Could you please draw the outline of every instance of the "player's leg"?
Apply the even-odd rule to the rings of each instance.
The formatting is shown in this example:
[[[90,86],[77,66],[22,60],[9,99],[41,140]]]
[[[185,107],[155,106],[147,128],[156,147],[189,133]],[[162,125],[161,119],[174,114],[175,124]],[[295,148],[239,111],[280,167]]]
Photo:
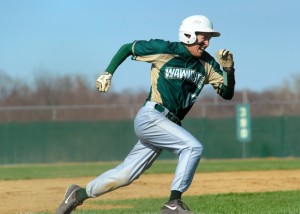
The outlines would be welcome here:
[[[169,199],[165,205],[162,208],[161,214],[168,214],[176,212],[177,213],[188,214],[192,213],[187,206],[181,199],[182,194],[187,190],[192,182],[195,172],[200,160],[203,148],[201,144],[192,135],[182,128],[177,126],[177,131],[172,131],[172,136],[170,139],[174,138],[174,142],[176,142],[176,139],[182,142],[178,146],[172,147],[171,152],[179,155],[179,160],[176,169],[174,178],[171,187],[171,193]],[[164,122],[162,122],[158,125],[165,127]],[[172,129],[168,128],[167,132]],[[170,123],[167,120],[166,123]]]
[[[86,188],[87,194],[91,197],[97,197],[105,193],[130,184],[136,179],[147,169],[151,166],[153,162],[161,153],[161,149],[148,144],[144,144],[140,140],[134,147],[124,161],[116,167],[102,174],[89,183]]]
[[[157,111],[154,107],[153,103],[148,102],[144,108],[140,111],[138,120],[135,120],[135,130],[138,137],[148,143],[156,147],[164,149],[176,154],[179,155],[179,159],[174,178],[171,189],[172,193],[170,197],[170,201],[177,199],[181,200],[181,194],[187,190],[191,183],[195,173],[197,167],[200,160],[203,148],[200,142],[187,131],[183,128],[179,126],[172,122],[168,119],[161,113]],[[177,200],[176,203],[184,206],[182,202]]]
[[[134,147],[128,155],[123,162],[116,167],[100,175],[89,183],[86,188],[82,188],[76,185],[71,185],[67,190],[63,201],[57,209],[55,214],[67,214],[72,212],[75,208],[83,203],[83,201],[89,198],[96,197],[113,190],[130,184],[141,175],[144,171],[150,167],[153,162],[161,153],[161,149],[160,149],[148,144],[144,145],[140,140]]]

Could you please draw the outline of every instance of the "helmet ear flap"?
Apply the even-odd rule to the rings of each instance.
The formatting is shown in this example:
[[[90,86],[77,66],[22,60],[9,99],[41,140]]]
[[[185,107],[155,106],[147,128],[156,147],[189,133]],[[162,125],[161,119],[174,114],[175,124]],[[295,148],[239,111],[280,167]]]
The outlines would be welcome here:
[[[187,44],[192,44],[196,42],[196,36],[195,32],[180,31],[179,34],[179,40],[184,43]]]

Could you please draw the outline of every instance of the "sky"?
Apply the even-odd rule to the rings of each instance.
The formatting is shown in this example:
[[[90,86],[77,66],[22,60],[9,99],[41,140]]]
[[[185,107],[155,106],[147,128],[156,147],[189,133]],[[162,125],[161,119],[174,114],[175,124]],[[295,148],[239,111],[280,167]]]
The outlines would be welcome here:
[[[172,41],[178,41],[178,31],[181,21],[185,18],[192,15],[204,15],[211,19],[215,30],[221,32],[221,37],[211,39],[210,44],[207,50],[213,56],[218,49],[225,48],[231,51],[234,57],[236,73],[236,88],[240,90],[265,91],[280,87],[287,81],[292,80],[293,76],[300,74],[299,54],[300,42],[300,0],[254,0],[250,1],[236,0],[225,1],[221,0],[210,1],[192,0],[187,1],[171,0],[153,0],[149,1],[133,0],[111,0],[107,1],[97,0],[0,0],[0,71],[30,84],[38,74],[48,78],[59,75],[79,75],[93,87],[97,78],[106,68],[114,55],[122,45],[138,40],[161,39]],[[113,76],[111,90],[115,92],[148,90],[150,86],[150,63],[132,61],[129,56],[119,67]]]

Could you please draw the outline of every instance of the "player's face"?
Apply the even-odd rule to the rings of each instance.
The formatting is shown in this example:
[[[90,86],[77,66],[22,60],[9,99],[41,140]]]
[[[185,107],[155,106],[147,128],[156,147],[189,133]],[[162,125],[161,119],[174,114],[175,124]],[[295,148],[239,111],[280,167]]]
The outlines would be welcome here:
[[[194,57],[201,57],[206,48],[209,46],[209,42],[211,38],[212,37],[210,33],[197,33],[196,36],[197,39],[195,43],[190,45],[186,45],[187,48]]]

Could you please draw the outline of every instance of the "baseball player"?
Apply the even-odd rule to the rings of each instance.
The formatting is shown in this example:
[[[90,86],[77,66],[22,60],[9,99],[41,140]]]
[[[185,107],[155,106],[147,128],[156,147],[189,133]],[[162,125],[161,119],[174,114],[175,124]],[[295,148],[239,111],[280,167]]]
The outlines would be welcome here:
[[[131,56],[132,60],[147,62],[151,64],[151,88],[148,98],[137,114],[134,123],[134,130],[139,140],[122,163],[115,168],[103,173],[87,184],[85,188],[73,184],[67,189],[65,196],[56,213],[61,214],[70,213],[86,199],[97,197],[121,187],[131,184],[136,179],[146,170],[147,170],[160,154],[164,150],[177,154],[179,157],[173,181],[171,185],[169,200],[163,205],[161,213],[166,214],[178,213],[183,214],[192,213],[182,200],[182,194],[188,189],[191,184],[203,150],[202,144],[186,130],[181,127],[181,122],[194,104],[204,85],[211,84],[216,92],[223,98],[229,100],[233,97],[235,84],[233,54],[225,49],[219,50],[216,54],[219,63],[205,50],[209,45],[211,37],[219,37],[220,33],[214,30],[212,23],[206,16],[194,15],[183,20],[179,29],[179,42],[172,42],[155,39],[147,41],[139,40],[122,46],[115,55],[105,71],[96,81],[96,86],[100,92],[107,92],[111,85],[112,77],[117,68],[127,57]]]

